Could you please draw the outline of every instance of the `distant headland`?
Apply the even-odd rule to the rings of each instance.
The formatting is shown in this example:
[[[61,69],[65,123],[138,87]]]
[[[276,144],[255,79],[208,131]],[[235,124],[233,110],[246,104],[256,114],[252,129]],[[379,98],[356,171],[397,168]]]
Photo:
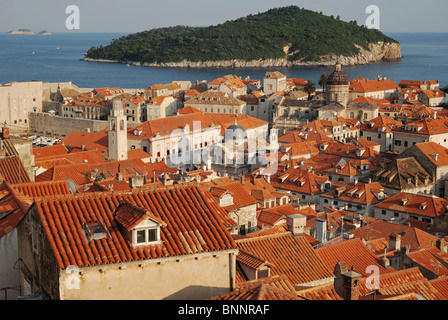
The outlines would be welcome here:
[[[7,34],[18,35],[52,35],[51,33],[46,30],[44,30],[38,33],[36,33],[29,29],[19,29],[17,30],[13,30],[7,33]]]

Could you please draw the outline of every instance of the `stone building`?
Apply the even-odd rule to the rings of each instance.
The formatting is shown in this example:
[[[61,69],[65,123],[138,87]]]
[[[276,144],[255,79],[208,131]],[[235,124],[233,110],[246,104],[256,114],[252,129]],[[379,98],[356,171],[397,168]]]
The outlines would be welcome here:
[[[281,73],[277,71],[273,72],[267,72],[264,78],[264,84],[263,91],[268,95],[278,92],[287,90],[287,77]]]
[[[28,114],[31,112],[42,112],[42,105],[43,83],[40,81],[33,81],[31,82],[14,82],[2,85],[0,85],[0,123],[5,124],[10,128],[11,132],[23,132],[29,130],[29,125]]]
[[[324,97],[325,99],[326,105],[319,109],[319,119],[329,119],[337,117],[342,117],[350,119],[357,119],[361,121],[368,121],[378,117],[379,106],[368,103],[360,103],[352,101],[350,93],[350,82],[345,74],[342,70],[342,65],[338,63],[335,68],[335,70],[328,78],[325,87]]]
[[[182,187],[143,192],[116,194],[112,193],[73,197],[68,195],[64,199],[48,198],[36,201],[18,227],[21,291],[22,295],[41,293],[54,300],[201,300],[232,291],[235,287],[235,258],[238,251],[236,244],[226,229],[227,225],[234,223],[208,192],[202,191],[196,187]],[[167,212],[163,198],[168,199],[171,204]],[[80,209],[85,205],[93,210],[87,211]],[[50,226],[55,225],[61,226],[58,230]]]
[[[248,114],[245,102],[236,98],[229,96],[227,93],[219,91],[210,90],[200,94],[185,102],[185,106],[188,107],[189,106],[197,109],[205,113],[209,113],[240,114]]]

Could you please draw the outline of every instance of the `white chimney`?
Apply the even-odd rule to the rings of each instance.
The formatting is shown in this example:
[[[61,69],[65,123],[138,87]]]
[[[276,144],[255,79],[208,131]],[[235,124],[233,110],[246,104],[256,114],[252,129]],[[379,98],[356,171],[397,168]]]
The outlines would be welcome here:
[[[326,243],[327,239],[327,221],[323,219],[316,219],[316,238],[319,242],[323,244]]]

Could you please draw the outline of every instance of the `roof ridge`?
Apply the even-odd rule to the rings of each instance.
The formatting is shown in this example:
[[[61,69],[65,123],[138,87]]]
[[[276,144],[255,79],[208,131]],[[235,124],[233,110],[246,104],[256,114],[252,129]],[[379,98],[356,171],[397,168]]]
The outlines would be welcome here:
[[[288,231],[287,231],[279,233],[271,234],[260,236],[250,238],[238,239],[234,241],[237,242],[242,243],[247,242],[261,240],[269,238],[277,238],[286,236],[292,234]]]

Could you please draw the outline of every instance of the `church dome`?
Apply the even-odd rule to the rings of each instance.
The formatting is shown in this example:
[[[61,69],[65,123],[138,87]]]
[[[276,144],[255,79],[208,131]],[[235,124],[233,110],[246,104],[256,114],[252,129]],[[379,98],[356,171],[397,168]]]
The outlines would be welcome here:
[[[227,128],[225,134],[226,138],[232,138],[238,140],[242,140],[246,138],[247,136],[247,134],[245,128],[238,124],[236,120],[235,123]]]
[[[326,82],[326,85],[349,85],[350,83],[345,73],[343,72],[342,71],[342,65],[338,63],[336,66],[335,70],[328,78]]]

